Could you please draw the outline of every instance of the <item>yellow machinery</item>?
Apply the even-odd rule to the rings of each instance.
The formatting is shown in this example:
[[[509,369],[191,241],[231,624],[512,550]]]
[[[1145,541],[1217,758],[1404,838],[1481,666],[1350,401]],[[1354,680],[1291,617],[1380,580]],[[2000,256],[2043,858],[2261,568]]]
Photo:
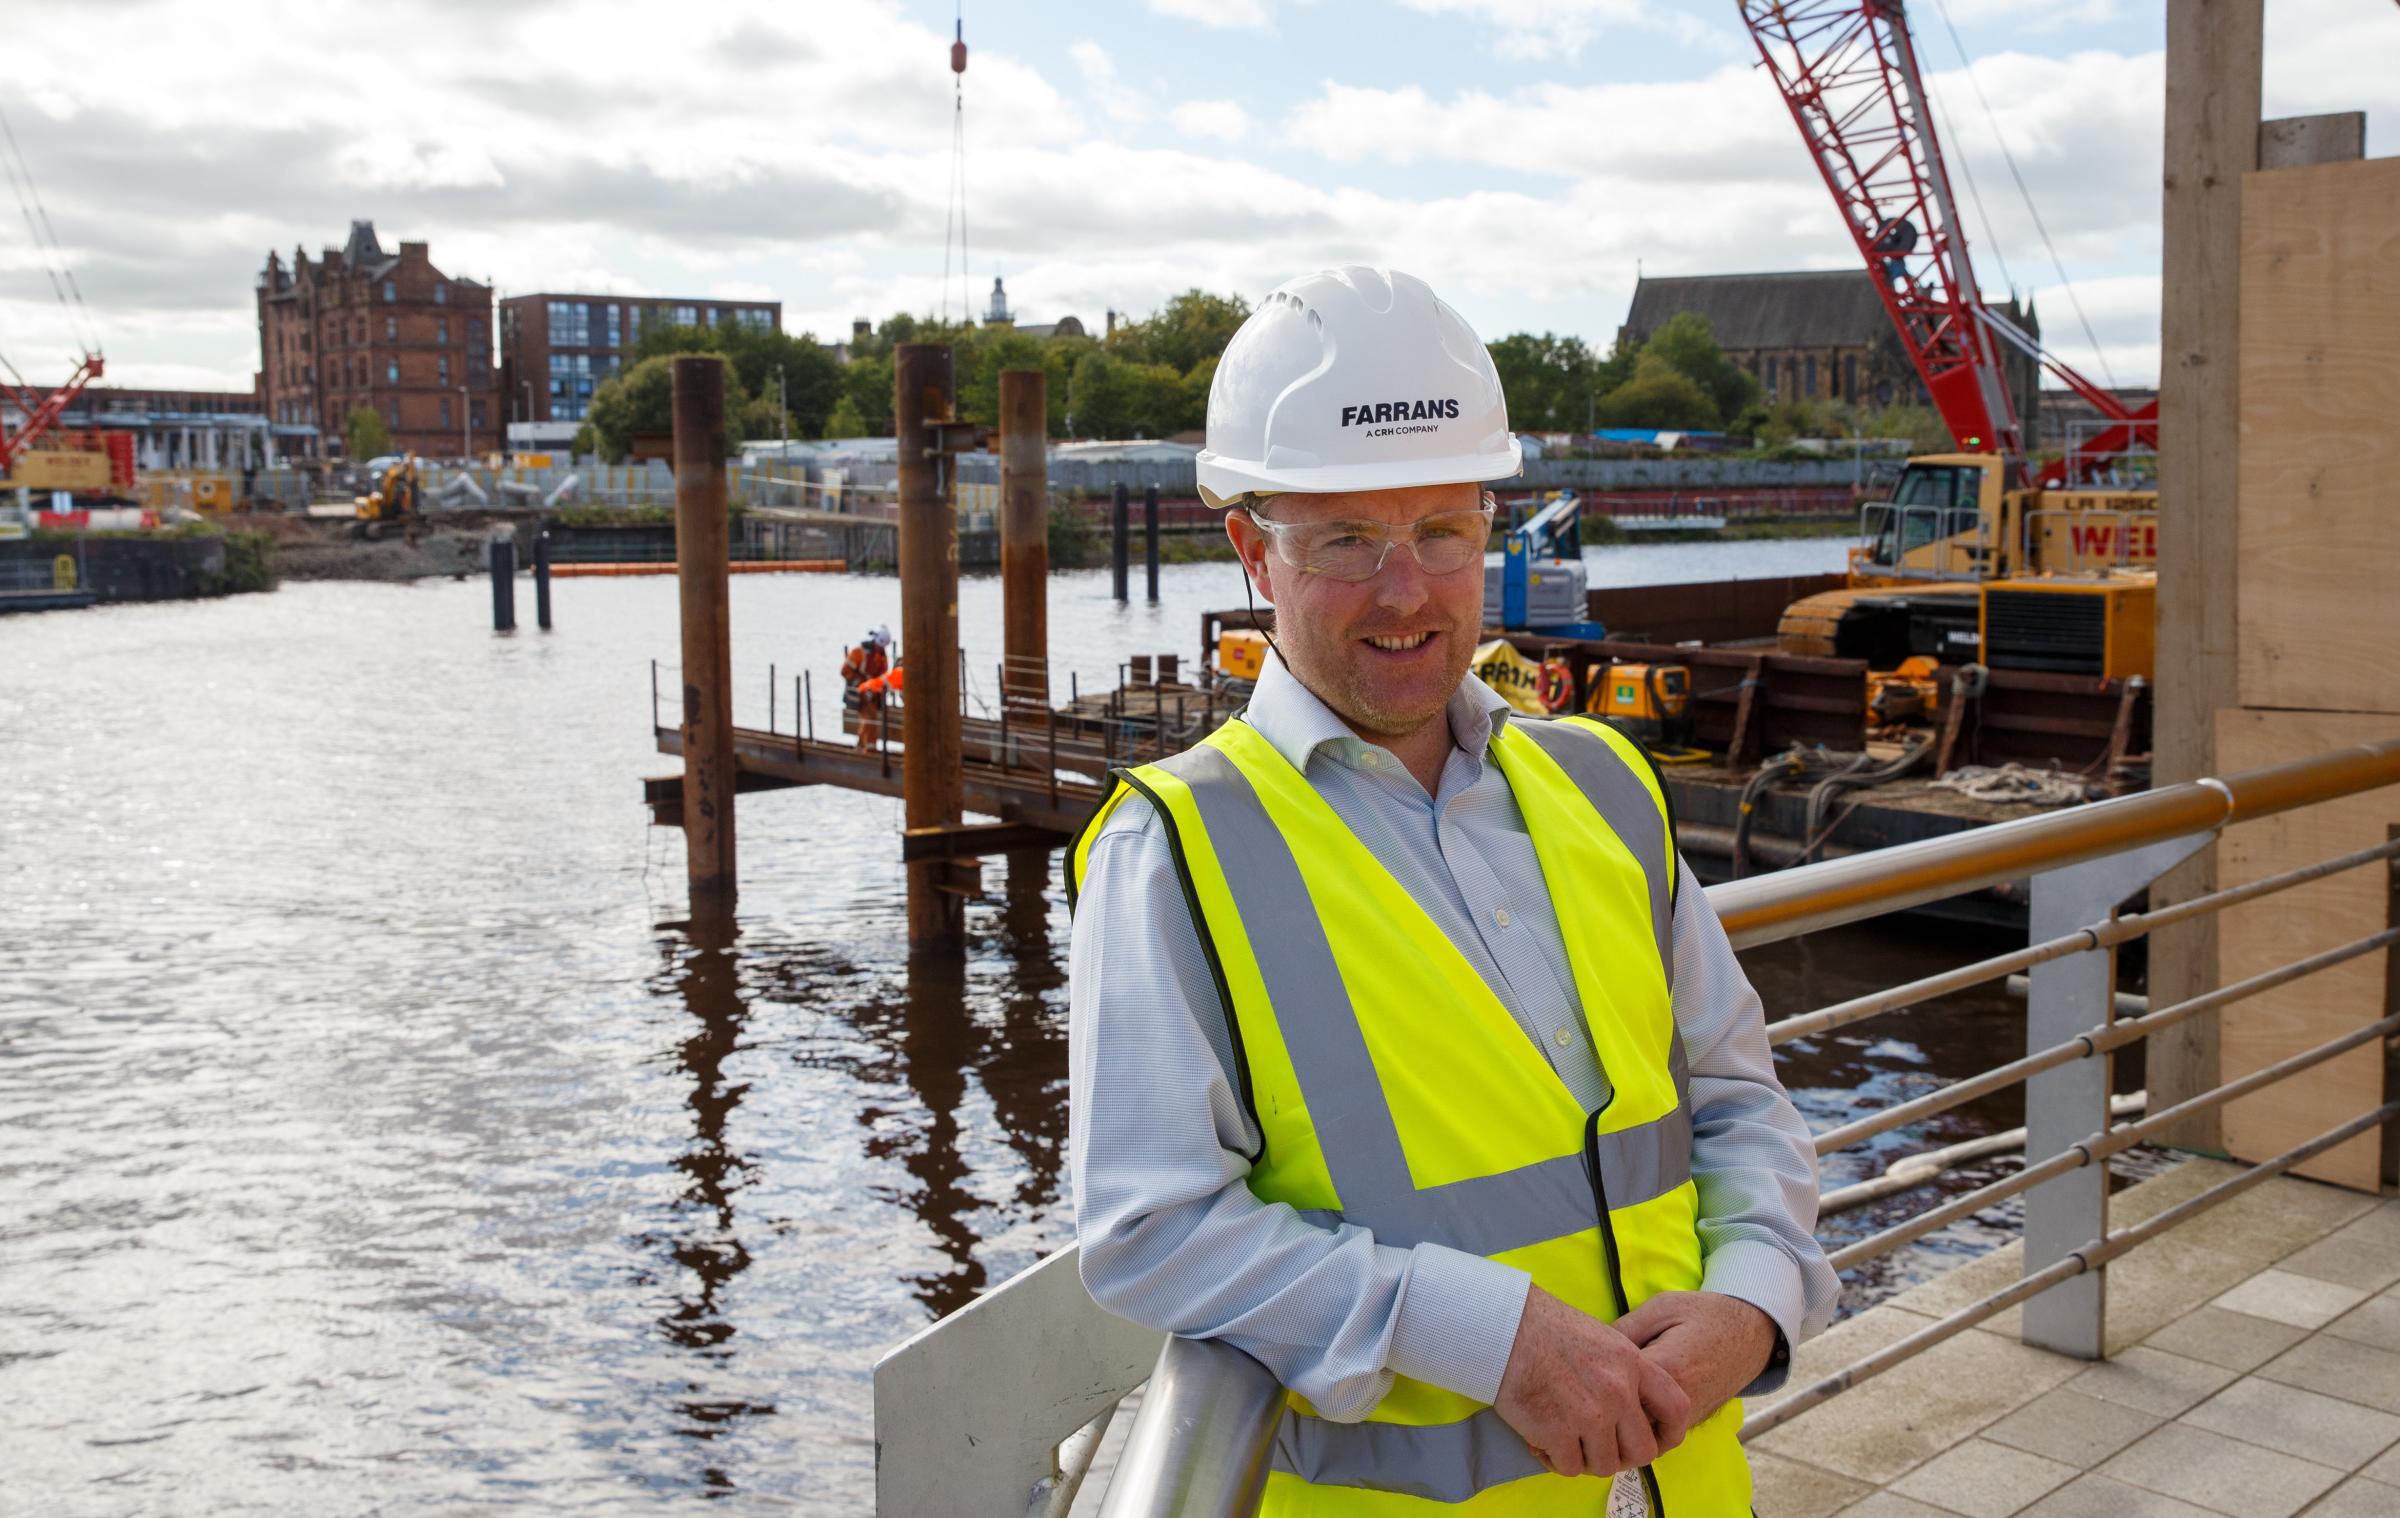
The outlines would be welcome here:
[[[1690,668],[1672,664],[1617,663],[1589,668],[1585,709],[1647,746],[1662,763],[1695,762],[1706,755],[1690,746],[1693,726]]]
[[[420,519],[420,489],[417,457],[410,453],[389,466],[372,492],[355,500],[356,525],[353,530],[355,535],[373,539],[382,537],[393,523],[413,531]]]
[[[2115,680],[2154,676],[2155,572],[2133,571],[2100,576],[2020,579],[1984,587],[1980,633],[1984,662],[1992,666],[2090,675]]]
[[[1228,677],[1255,681],[1262,673],[1268,649],[1266,634],[1253,630],[1226,630],[1219,633],[1217,654],[1219,669]]]
[[[2010,614],[2002,614],[2003,647],[1996,652],[1985,644],[1986,597],[2002,589],[2037,584],[2045,597],[2122,597],[2127,583],[2154,580],[2157,545],[2157,499],[2155,491],[2012,487],[2006,461],[1996,454],[1945,454],[1910,459],[1889,499],[1862,507],[1862,545],[1851,549],[1847,588],[1801,599],[1786,609],[1779,626],[1779,646],[1788,653],[1865,659],[1873,671],[1896,671],[1910,658],[2037,669],[2118,666],[2130,645],[2104,651],[2097,643],[2073,652],[2040,641],[2022,648],[2009,640]],[[2095,636],[2118,612],[2046,601],[2059,623]]]

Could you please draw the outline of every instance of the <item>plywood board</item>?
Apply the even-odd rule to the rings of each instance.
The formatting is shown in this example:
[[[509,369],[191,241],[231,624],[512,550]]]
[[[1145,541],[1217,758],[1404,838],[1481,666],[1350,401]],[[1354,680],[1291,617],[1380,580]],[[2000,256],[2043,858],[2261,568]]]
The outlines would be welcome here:
[[[2390,927],[2390,877],[2384,868],[2370,865],[2272,895],[2220,915],[2220,984],[2231,984]],[[2231,1081],[2385,1017],[2387,951],[2377,951],[2234,1004],[2220,1013],[2221,1071]],[[2385,1055],[2373,1042],[2228,1106],[2223,1124],[2224,1146],[2238,1159],[2257,1161],[2277,1155],[2385,1101]],[[2246,823],[2228,830],[2216,847],[2219,886],[2230,887],[2381,842],[2400,819],[2400,785]],[[2229,710],[2220,713],[2215,741],[2225,774],[2292,761],[2350,745],[2400,738],[2400,715]],[[2313,1160],[2297,1173],[2369,1191],[2378,1185],[2380,1142],[2370,1132]]]
[[[2252,172],[2243,178],[2240,332],[2238,687],[2241,707],[2400,713],[2400,519],[2400,158]]]

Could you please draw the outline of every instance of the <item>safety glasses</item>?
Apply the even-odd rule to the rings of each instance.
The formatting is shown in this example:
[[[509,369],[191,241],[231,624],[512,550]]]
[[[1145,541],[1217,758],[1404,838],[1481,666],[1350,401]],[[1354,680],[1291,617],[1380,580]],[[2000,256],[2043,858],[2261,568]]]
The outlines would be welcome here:
[[[1297,570],[1339,581],[1355,582],[1370,579],[1381,571],[1394,548],[1405,544],[1427,575],[1447,575],[1484,561],[1494,518],[1494,508],[1488,505],[1434,514],[1399,526],[1375,521],[1288,523],[1269,520],[1251,511],[1250,520],[1268,536],[1279,558]]]

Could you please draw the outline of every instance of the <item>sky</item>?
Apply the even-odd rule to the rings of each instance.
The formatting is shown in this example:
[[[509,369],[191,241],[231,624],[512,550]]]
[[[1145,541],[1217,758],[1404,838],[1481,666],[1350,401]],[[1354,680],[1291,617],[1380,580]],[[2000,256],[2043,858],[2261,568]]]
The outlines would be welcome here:
[[[838,339],[857,317],[981,309],[998,274],[1021,321],[1148,312],[1189,286],[1258,298],[1294,272],[1350,261],[1420,274],[1488,339],[1524,329],[1612,342],[1638,276],[1857,266],[1838,216],[1729,0],[1125,0],[1108,4],[965,0],[966,255],[944,279],[954,99],[947,52],[957,7],[892,0],[646,5],[614,0],[312,0],[308,3],[0,0],[0,33],[10,57],[74,62],[12,72],[4,109],[119,385],[248,389],[259,360],[253,288],[268,251],[340,246],[353,219],[372,219],[386,247],[423,240],[445,273],[494,282],[502,295],[548,290],[780,299],[787,329]],[[1910,13],[1985,292],[2030,294],[2052,347],[2096,378],[2131,386],[2156,382],[2164,0],[1912,0]],[[2365,109],[2370,155],[2400,133],[2400,7],[2391,0],[2268,0],[2265,115]],[[37,384],[62,381],[79,349],[31,231],[0,201],[0,356]]]

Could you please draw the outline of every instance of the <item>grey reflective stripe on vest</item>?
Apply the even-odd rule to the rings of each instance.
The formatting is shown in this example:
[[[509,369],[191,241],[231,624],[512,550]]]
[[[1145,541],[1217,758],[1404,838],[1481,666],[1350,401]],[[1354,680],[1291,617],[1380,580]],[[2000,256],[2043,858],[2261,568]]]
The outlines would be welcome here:
[[[1488,1408],[1459,1422],[1433,1425],[1378,1423],[1343,1424],[1286,1413],[1278,1429],[1273,1466],[1314,1484],[1356,1487],[1404,1494],[1442,1503],[1460,1503],[1491,1487],[1546,1472],[1523,1438]]]
[[[1160,763],[1188,787],[1233,896],[1327,1165],[1342,1207],[1308,1214],[1318,1223],[1353,1222],[1398,1248],[1431,1241],[1484,1257],[1580,1231],[1598,1221],[1581,1155],[1563,1155],[1516,1170],[1418,1189],[1334,954],[1293,853],[1249,781],[1229,756],[1205,744]],[[1673,1190],[1689,1178],[1691,1134],[1684,1060],[1679,1037],[1669,1051],[1679,1106],[1653,1122],[1598,1136],[1599,1160],[1611,1207],[1627,1207]]]
[[[1641,779],[1608,742],[1595,734],[1553,721],[1512,719],[1507,729],[1533,740],[1564,771],[1640,865],[1649,888],[1652,924],[1666,981],[1671,989],[1673,974],[1671,883],[1678,862],[1668,856],[1666,822],[1659,805]]]

